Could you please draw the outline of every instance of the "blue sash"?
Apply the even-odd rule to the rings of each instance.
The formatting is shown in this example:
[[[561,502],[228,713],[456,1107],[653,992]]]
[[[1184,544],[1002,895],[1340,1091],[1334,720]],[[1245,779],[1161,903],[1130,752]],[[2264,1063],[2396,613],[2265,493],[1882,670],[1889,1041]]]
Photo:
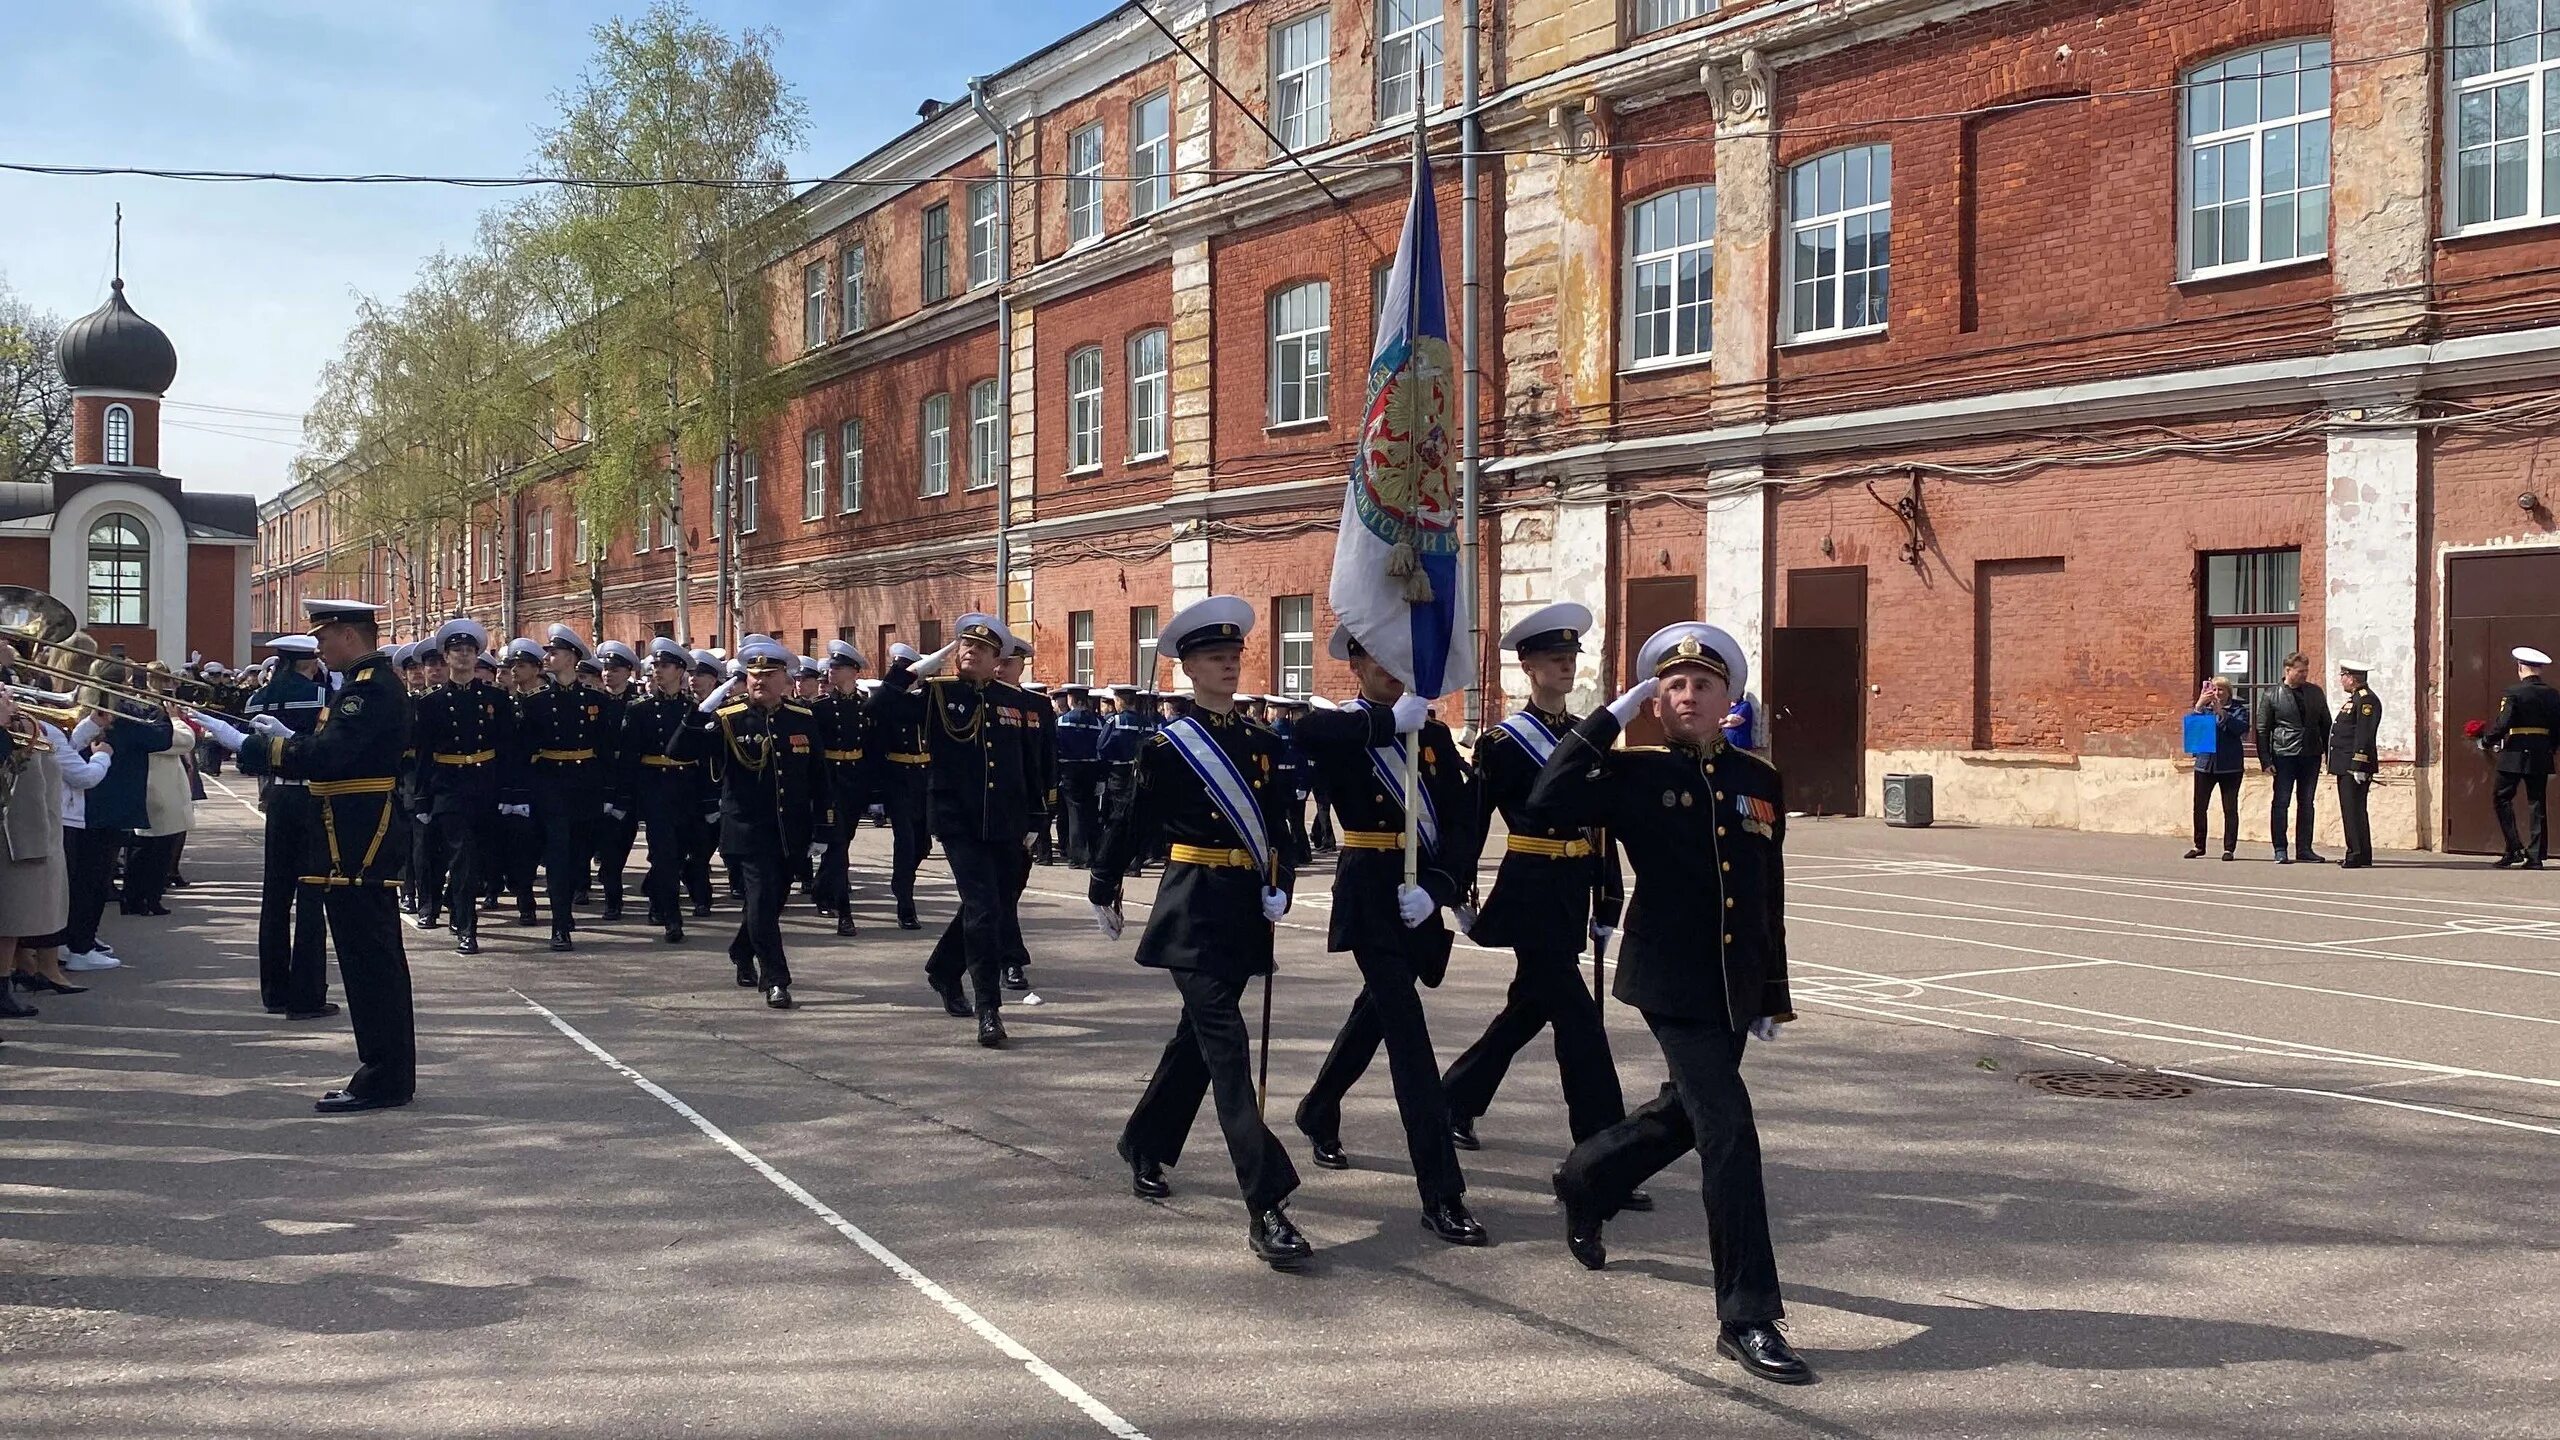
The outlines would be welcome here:
[[[1367,752],[1373,771],[1390,798],[1401,805],[1405,792],[1404,748],[1401,743],[1391,743],[1386,746],[1368,748]],[[1436,848],[1439,836],[1436,807],[1427,786],[1417,776],[1414,792],[1420,803],[1417,830],[1425,850]],[[1364,699],[1353,702],[1363,709],[1378,709]]]
[[[1162,727],[1175,752],[1195,774],[1228,822],[1239,834],[1266,886],[1272,873],[1265,822],[1250,785],[1233,760],[1196,716],[1186,715]]]
[[[1551,757],[1558,742],[1556,736],[1532,713],[1523,711],[1502,722],[1499,727],[1521,745],[1540,766],[1544,766]]]

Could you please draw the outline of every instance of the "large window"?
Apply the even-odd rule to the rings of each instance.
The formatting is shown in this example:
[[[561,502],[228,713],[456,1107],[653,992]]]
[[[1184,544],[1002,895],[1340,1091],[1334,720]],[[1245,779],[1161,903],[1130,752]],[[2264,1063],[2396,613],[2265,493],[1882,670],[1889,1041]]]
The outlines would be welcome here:
[[[857,419],[844,421],[840,429],[838,465],[839,471],[839,505],[842,513],[856,513],[861,510],[863,498],[864,440],[861,421]]]
[[[2451,11],[2451,63],[2455,225],[2462,230],[2560,216],[2560,76],[2560,5],[2553,5],[2548,29],[2533,0],[2474,0]]]
[[[822,429],[810,429],[804,436],[804,520],[815,521],[824,517],[829,475],[826,432]]]
[[[1284,147],[1294,152],[1329,140],[1330,40],[1330,12],[1319,10],[1274,28],[1269,45],[1272,69],[1271,94],[1272,127]]]
[[[739,530],[741,535],[754,533],[758,529],[760,507],[759,503],[760,457],[754,449],[745,449],[740,452],[738,496]]]
[[[2183,92],[2185,206],[2183,274],[2207,275],[2323,254],[2328,240],[2330,46],[2326,40],[2305,40],[2227,57],[2188,73]]]
[[[1888,314],[1890,203],[1890,146],[1878,145],[1835,151],[1797,165],[1790,173],[1789,238],[1786,267],[1789,300],[1787,331],[1791,340],[1881,330]]]
[[[974,383],[968,393],[970,419],[969,442],[969,489],[992,487],[998,476],[998,459],[1003,443],[1003,426],[998,383],[992,378]]]
[[[1415,69],[1420,65],[1423,103],[1429,109],[1438,108],[1442,91],[1443,0],[1379,0],[1377,31],[1378,120],[1382,123],[1413,116],[1416,102]]]
[[[1269,416],[1273,426],[1326,419],[1329,370],[1329,282],[1312,280],[1276,292],[1269,303]]]
[[[1104,233],[1103,193],[1104,131],[1097,123],[1071,133],[1068,143],[1069,178],[1067,193],[1070,244],[1080,244],[1099,239]]]
[[[541,513],[541,530],[540,534],[541,552],[540,569],[545,572],[552,571],[556,562],[556,514],[554,508],[546,506]]]
[[[1133,682],[1142,688],[1153,688],[1156,682],[1158,612],[1155,606],[1132,607],[1129,613],[1131,652],[1133,659]]]
[[[587,519],[583,512],[573,510],[573,541],[576,563],[583,568],[590,565],[594,557],[591,549]]]
[[[939,302],[949,297],[949,205],[945,203],[929,207],[923,214],[920,253],[922,292],[925,303]]]
[[[94,624],[141,625],[149,623],[150,554],[146,534],[140,522],[130,515],[111,513],[98,517],[88,533],[87,621]]]
[[[2299,647],[2300,557],[2299,549],[2203,554],[2199,678],[2227,673],[2253,714],[2262,692],[2279,683],[2282,659]],[[2241,662],[2236,668],[2225,664],[2234,658]]]
[[[1169,333],[1161,328],[1143,331],[1131,338],[1128,348],[1129,386],[1129,451],[1132,460],[1156,458],[1168,450]]]
[[[839,257],[842,325],[843,333],[849,335],[861,332],[867,324],[867,251],[863,245],[855,244],[844,248]]]
[[[1085,347],[1073,352],[1068,361],[1068,405],[1069,471],[1077,472],[1100,468],[1102,453],[1103,407],[1103,357],[1100,347]]]
[[[659,513],[659,548],[675,549],[682,540],[682,511],[681,480],[670,476],[666,501]],[[715,513],[714,522],[716,536],[719,517]]]
[[[928,397],[922,405],[921,434],[922,478],[919,492],[928,498],[948,494],[950,471],[950,396],[945,393]]]
[[[1071,612],[1069,618],[1071,683],[1092,686],[1095,682],[1095,648],[1094,613],[1089,610]]]
[[[1716,227],[1716,191],[1712,185],[1683,188],[1644,200],[1632,207],[1629,216],[1629,307],[1630,361],[1638,366],[1707,356],[1711,351],[1714,238]]]
[[[803,348],[816,348],[828,341],[827,306],[829,294],[826,266],[823,260],[804,266],[803,279]]]
[[[998,186],[992,181],[972,185],[968,192],[969,221],[968,238],[968,285],[973,288],[993,283],[998,277],[999,224],[998,219]]]
[[[103,414],[103,440],[104,464],[128,466],[133,463],[134,418],[131,408],[123,404],[110,404]]]
[[[1130,141],[1131,213],[1133,219],[1149,216],[1169,204],[1171,163],[1169,95],[1161,93],[1136,102],[1132,108]]]
[[[1305,695],[1314,693],[1313,673],[1315,650],[1314,623],[1314,604],[1312,595],[1278,596],[1273,602],[1273,629],[1276,637],[1275,656],[1275,691],[1285,695]]]
[[[1634,32],[1639,35],[1646,34],[1708,14],[1714,7],[1714,0],[1636,0],[1634,8]]]

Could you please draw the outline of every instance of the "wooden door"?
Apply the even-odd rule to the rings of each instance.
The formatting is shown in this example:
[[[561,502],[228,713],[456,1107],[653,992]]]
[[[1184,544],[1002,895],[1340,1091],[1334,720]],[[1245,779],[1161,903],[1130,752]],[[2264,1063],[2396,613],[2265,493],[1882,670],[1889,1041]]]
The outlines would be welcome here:
[[[1664,626],[1698,618],[1696,577],[1683,575],[1635,579],[1628,581],[1620,633],[1617,691],[1631,687],[1640,677],[1636,661],[1643,643]],[[1632,745],[1661,745],[1665,737],[1657,719],[1647,712],[1625,730],[1625,743]]]
[[[2445,640],[2441,725],[2445,850],[2456,853],[2497,854],[2504,848],[2491,803],[2495,763],[2462,735],[2468,720],[2494,721],[2504,689],[2515,680],[2511,649],[2527,645],[2560,654],[2560,550],[2450,557],[2446,563]]]
[[[1792,570],[1787,576],[1787,625],[1772,632],[1763,708],[1771,757],[1785,778],[1790,808],[1814,814],[1856,815],[1863,813],[1864,747],[1864,636],[1866,573],[1863,566]]]

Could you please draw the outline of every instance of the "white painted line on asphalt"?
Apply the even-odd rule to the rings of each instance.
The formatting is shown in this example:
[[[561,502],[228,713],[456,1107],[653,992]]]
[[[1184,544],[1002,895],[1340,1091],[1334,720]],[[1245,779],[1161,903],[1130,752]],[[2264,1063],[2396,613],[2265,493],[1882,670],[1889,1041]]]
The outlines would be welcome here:
[[[678,1097],[615,1057],[548,1008],[519,991],[510,992],[581,1048],[690,1122],[694,1127],[997,1349],[1087,1416],[1109,1434],[1122,1440],[1149,1440],[1145,1434],[962,1301],[725,1132]]]
[[[254,802],[244,799],[227,784],[218,778],[206,776],[206,783],[217,789],[238,804],[252,816],[262,822],[264,818],[264,812],[258,809]]]
[[[2281,888],[2124,875],[2117,873],[2053,871],[1944,862],[1935,870],[1913,869],[1907,873],[1969,877],[1981,874],[2011,875],[2079,882],[2115,882],[2162,890],[2181,890],[2279,900],[2290,906],[2318,904],[2348,905],[2370,909],[2410,909],[2420,913],[2468,907],[2491,910],[2518,910],[2560,913],[2560,904],[2466,898],[2327,891],[2309,886]],[[1847,859],[1807,854],[1808,859]]]
[[[2115,965],[2123,962],[2102,958],[2067,961],[2046,964],[1963,971],[1905,979],[1897,977],[1886,981],[1863,981],[1838,988],[1852,991],[1881,984],[1896,985],[1936,985],[1947,981]]]

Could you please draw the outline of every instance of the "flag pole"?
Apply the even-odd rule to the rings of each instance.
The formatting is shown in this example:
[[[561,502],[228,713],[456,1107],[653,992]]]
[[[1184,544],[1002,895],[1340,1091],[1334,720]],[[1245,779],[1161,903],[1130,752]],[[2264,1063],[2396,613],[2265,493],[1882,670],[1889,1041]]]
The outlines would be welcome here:
[[[1403,809],[1404,817],[1404,882],[1407,887],[1418,885],[1420,843],[1418,839],[1419,729],[1405,736]],[[1424,90],[1428,73],[1418,41],[1414,48],[1413,83],[1413,181],[1417,190],[1422,182],[1427,151],[1427,98]],[[1418,255],[1408,279],[1406,335],[1413,338],[1419,331],[1420,300],[1419,285],[1412,283],[1421,269]],[[1437,235],[1421,237],[1424,243],[1437,244]]]

